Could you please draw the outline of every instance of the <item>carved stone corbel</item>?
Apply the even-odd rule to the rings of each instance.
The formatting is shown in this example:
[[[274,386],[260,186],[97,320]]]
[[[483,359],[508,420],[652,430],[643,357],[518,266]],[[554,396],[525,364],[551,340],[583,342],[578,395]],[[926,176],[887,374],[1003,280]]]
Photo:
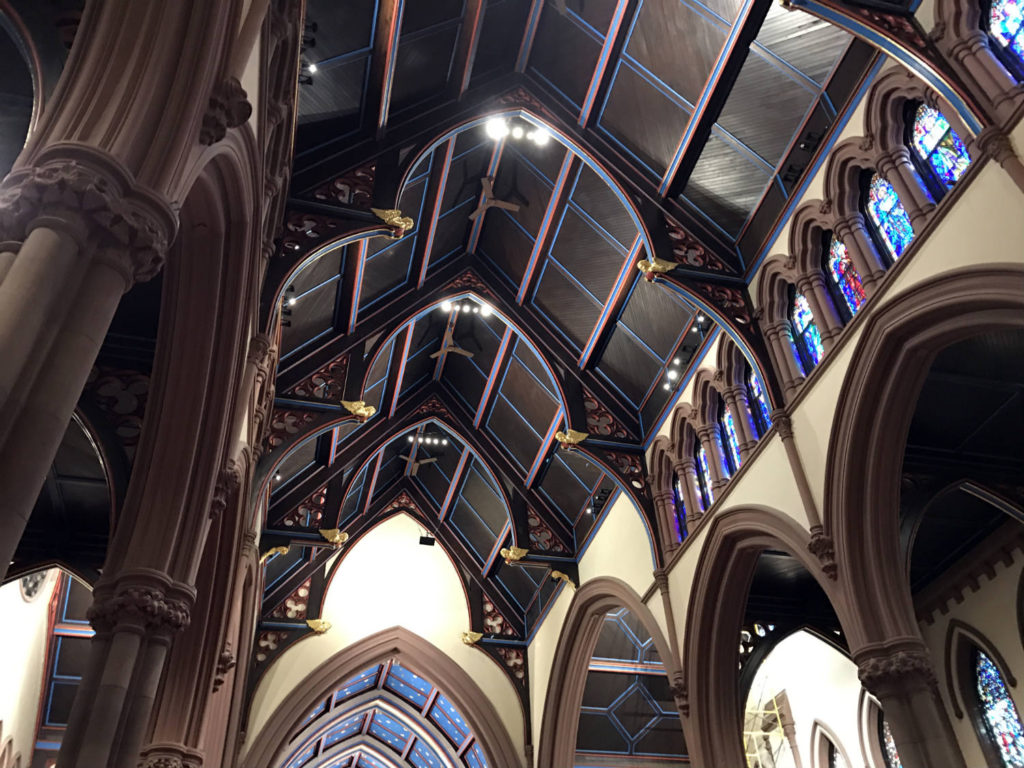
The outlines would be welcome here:
[[[252,106],[247,99],[247,94],[236,77],[230,77],[215,86],[210,97],[207,110],[203,117],[199,137],[200,145],[209,146],[225,138],[228,129],[243,125],[252,114]]]

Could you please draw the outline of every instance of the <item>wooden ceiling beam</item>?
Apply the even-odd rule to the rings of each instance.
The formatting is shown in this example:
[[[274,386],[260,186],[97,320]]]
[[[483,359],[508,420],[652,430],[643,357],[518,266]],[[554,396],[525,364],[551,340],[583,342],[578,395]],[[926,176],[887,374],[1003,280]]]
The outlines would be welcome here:
[[[618,0],[592,79],[578,117],[577,124],[583,128],[592,128],[600,111],[600,107],[604,102],[613,78],[609,76],[609,71],[613,72],[628,39],[632,20],[641,4],[641,0]]]
[[[400,33],[404,0],[379,0],[379,8],[377,18],[364,108],[367,115],[372,115],[374,119],[374,134],[378,139],[384,135],[388,121],[391,91],[393,80]]]
[[[467,0],[451,66],[448,87],[448,97],[457,100],[462,98],[468,89],[474,67],[483,19],[483,0]]]

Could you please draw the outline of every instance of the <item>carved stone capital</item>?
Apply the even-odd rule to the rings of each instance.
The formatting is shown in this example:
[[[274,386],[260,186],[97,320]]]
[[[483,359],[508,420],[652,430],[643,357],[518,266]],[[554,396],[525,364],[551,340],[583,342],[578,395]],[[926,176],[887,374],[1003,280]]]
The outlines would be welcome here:
[[[658,589],[663,595],[667,594],[669,589],[668,574],[663,568],[659,568],[653,571],[653,577]]]
[[[43,226],[61,231],[75,239],[81,247],[122,273],[126,280],[126,289],[134,282],[150,280],[161,268],[177,226],[177,217],[168,204],[156,195],[135,187],[126,170],[115,166],[113,160],[90,157],[86,151],[71,153],[73,157],[40,157],[39,165],[14,171],[0,185],[0,232],[5,240],[24,240],[33,229]]]
[[[124,575],[113,584],[102,584],[97,586],[93,605],[88,609],[87,616],[97,633],[106,634],[117,631],[128,631],[142,634],[168,637],[184,630],[189,624],[191,607],[194,602],[194,592],[183,585],[172,583],[165,575],[154,572],[131,572]]]
[[[149,745],[143,750],[138,763],[138,768],[202,768],[203,762],[202,754],[184,745],[178,744],[159,743]]]
[[[247,355],[247,362],[263,367],[270,354],[273,343],[269,336],[261,333],[253,336],[250,340],[249,349]]]
[[[784,409],[774,409],[771,414],[771,420],[775,427],[777,432],[782,440],[792,439],[793,436],[792,423],[788,414]]]
[[[983,154],[993,158],[1002,166],[1008,161],[1018,159],[1008,136],[995,126],[989,126],[981,131],[976,138],[976,144]]]
[[[808,549],[819,561],[826,576],[831,580],[836,581],[838,568],[835,559],[834,543],[832,538],[823,534],[822,526],[815,526],[812,530],[811,540],[808,544]]]
[[[216,482],[210,504],[209,515],[211,520],[217,520],[226,510],[229,500],[240,490],[243,476],[243,467],[233,459],[228,459],[224,467],[221,471]]]
[[[247,99],[247,95],[237,78],[231,77],[215,86],[211,94],[207,110],[203,117],[199,138],[200,143],[206,146],[212,145],[226,136],[227,130],[244,124],[251,116],[252,106]]]
[[[867,690],[879,698],[894,693],[925,689],[936,690],[937,681],[933,665],[927,651],[922,648],[901,648],[880,654],[876,653],[858,660],[858,677]]]
[[[679,712],[685,717],[689,717],[690,711],[687,686],[682,672],[678,671],[672,674],[670,688],[676,705]]]
[[[233,652],[227,643],[218,658],[215,670],[215,675],[212,687],[213,692],[217,692],[224,684],[230,671],[236,666],[237,661]]]

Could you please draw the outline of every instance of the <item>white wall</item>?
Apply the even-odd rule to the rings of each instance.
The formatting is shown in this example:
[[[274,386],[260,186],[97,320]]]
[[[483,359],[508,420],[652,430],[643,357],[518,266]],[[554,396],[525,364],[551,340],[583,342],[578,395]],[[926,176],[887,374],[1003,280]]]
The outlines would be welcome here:
[[[812,756],[812,736],[816,720],[825,725],[854,764],[864,764],[861,756],[858,717],[858,707],[861,688],[855,664],[844,655],[817,637],[805,631],[799,631],[786,638],[775,647],[758,669],[746,705],[748,711],[760,702],[785,691],[794,723],[798,750],[804,768],[828,768],[816,762],[817,755]],[[793,768],[795,764],[791,751],[784,750],[778,768]]]
[[[0,633],[0,704],[0,721],[2,728],[0,735],[0,751],[9,737],[13,737],[13,754],[20,754],[23,767],[30,763],[35,741],[37,720],[47,647],[48,607],[59,572],[53,568],[47,575],[47,580],[37,596],[29,603],[23,599],[17,579],[0,588],[0,613],[10,630]]]
[[[331,623],[331,629],[322,635],[308,636],[284,652],[264,674],[253,698],[247,747],[264,726],[273,711],[305,676],[330,657],[371,634],[396,626],[404,627],[432,643],[468,673],[494,705],[516,748],[521,749],[525,739],[524,718],[516,691],[503,669],[481,649],[465,645],[461,640],[462,633],[471,628],[466,595],[453,563],[439,542],[431,548],[418,543],[422,527],[406,514],[390,517],[356,542],[341,562],[325,595],[321,617]],[[429,679],[431,670],[416,670]]]

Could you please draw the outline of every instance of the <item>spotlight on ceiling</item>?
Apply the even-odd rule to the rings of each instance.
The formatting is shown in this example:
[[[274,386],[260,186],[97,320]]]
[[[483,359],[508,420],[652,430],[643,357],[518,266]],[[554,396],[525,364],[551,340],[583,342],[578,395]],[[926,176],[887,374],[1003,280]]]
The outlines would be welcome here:
[[[524,133],[523,128],[517,125],[511,129],[511,134],[514,139],[519,139],[523,137]]]
[[[480,308],[480,314],[485,317],[489,316],[493,313],[493,309],[489,304],[485,303],[481,303]]]
[[[411,443],[414,441],[414,437],[412,435],[408,435],[410,436],[407,436],[407,442]]]
[[[311,73],[316,73],[318,70],[316,63],[310,63],[308,66],[308,71]]]
[[[446,300],[441,303],[440,307],[443,312],[447,313],[452,310],[452,303]]]
[[[297,303],[297,299],[294,297],[292,297],[287,300],[287,305],[289,306],[293,306]]]
[[[697,318],[697,322],[702,324],[705,320],[705,316],[702,314],[698,314]]]
[[[461,308],[462,313],[469,313],[471,308],[469,304],[463,304]]]
[[[664,385],[663,383],[663,389],[667,391],[671,390],[673,388],[672,387],[669,383],[665,383]]]
[[[486,132],[489,137],[496,140],[500,140],[509,134],[509,128],[507,122],[501,118],[491,118],[486,122],[485,127]]]
[[[441,443],[446,446],[448,443],[447,439],[442,439]]]
[[[281,473],[277,473],[274,477],[275,482],[277,482],[281,481],[282,477]]]
[[[678,378],[679,374],[678,370],[669,370],[666,375],[668,379],[673,381]]]
[[[550,134],[543,128],[539,127],[534,131],[533,131],[530,137],[537,146],[544,146],[550,141]]]
[[[434,546],[435,542],[435,538],[429,535],[421,535],[419,538],[419,544],[426,546]]]

